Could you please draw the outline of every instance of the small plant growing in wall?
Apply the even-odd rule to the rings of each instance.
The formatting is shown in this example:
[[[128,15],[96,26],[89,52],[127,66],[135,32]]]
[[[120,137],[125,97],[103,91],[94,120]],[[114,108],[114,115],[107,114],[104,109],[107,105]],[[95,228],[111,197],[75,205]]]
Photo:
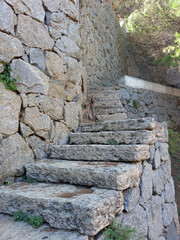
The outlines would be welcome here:
[[[16,83],[16,79],[13,79],[10,75],[11,70],[10,66],[6,66],[5,65],[4,70],[0,75],[0,82],[2,82],[7,90],[17,91]],[[20,75],[17,75],[17,79],[20,80],[21,80],[19,76]]]
[[[133,100],[133,106],[137,111],[139,107],[139,103],[137,101]]]
[[[112,139],[111,139],[109,140],[108,141],[109,145],[117,145],[118,144],[116,140]]]

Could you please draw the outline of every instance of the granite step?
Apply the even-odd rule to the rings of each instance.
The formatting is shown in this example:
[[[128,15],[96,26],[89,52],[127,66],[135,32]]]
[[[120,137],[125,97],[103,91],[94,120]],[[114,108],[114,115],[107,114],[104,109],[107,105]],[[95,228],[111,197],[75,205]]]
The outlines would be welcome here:
[[[103,144],[107,145],[112,144],[132,144],[154,144],[156,140],[156,137],[153,131],[144,130],[141,130],[137,131],[119,131],[113,132],[109,131],[103,132],[80,132],[72,133],[70,136],[70,144],[82,145],[83,144]]]
[[[84,186],[91,186],[101,188],[116,190],[123,190],[137,186],[139,182],[139,164],[132,164],[113,162],[96,162],[74,161],[68,161],[46,160],[42,160],[35,163],[25,165],[27,178],[34,179],[40,182],[63,183],[67,183]]]
[[[27,214],[31,215],[42,216],[45,222],[47,222],[52,227],[68,230],[76,230],[83,234],[93,236],[109,224],[110,220],[116,215],[121,213],[123,209],[123,199],[122,192],[113,190],[79,187],[73,185],[65,184],[30,183],[16,183],[12,185],[0,187],[0,213],[12,215],[17,211],[21,210]]]
[[[95,115],[107,115],[111,114],[124,113],[124,109],[120,107],[115,107],[117,108],[113,107],[108,107],[110,108],[106,107],[108,108],[94,108],[94,111]]]
[[[109,131],[113,131],[138,130],[152,130],[156,127],[156,123],[153,118],[142,118],[138,119],[129,119],[125,120],[113,121],[103,122],[105,123],[99,122],[91,123],[81,124],[79,128],[79,131],[84,132],[92,132]]]
[[[127,114],[125,113],[115,113],[117,114],[112,114],[106,115],[108,114],[102,115],[97,115],[98,120],[102,122],[111,121],[116,121],[123,120],[127,119]]]
[[[130,162],[136,162],[149,159],[150,156],[149,145],[61,145],[63,146],[55,145],[50,145],[49,148],[49,158],[52,159],[70,160],[85,161],[109,161]]]

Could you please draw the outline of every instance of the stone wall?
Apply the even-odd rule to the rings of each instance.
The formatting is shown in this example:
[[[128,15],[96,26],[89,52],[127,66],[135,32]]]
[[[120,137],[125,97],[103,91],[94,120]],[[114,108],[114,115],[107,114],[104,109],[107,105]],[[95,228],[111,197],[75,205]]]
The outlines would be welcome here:
[[[127,113],[128,118],[152,117],[159,122],[167,121],[170,127],[175,128],[180,128],[180,90],[158,84],[152,83],[132,77],[126,76],[119,81],[119,87],[116,87],[119,97]]]
[[[10,65],[12,69],[11,76],[16,79],[17,91],[13,92],[5,89],[4,85],[0,82],[0,170],[0,180],[7,177],[23,175],[23,164],[46,156],[46,143],[62,144],[68,141],[69,131],[76,131],[81,113],[82,91],[82,77],[81,44],[79,16],[79,0],[58,0],[54,1],[44,0],[29,0],[25,3],[21,0],[16,1],[8,0],[0,0],[0,72],[2,73],[4,68],[2,64]]]
[[[107,86],[116,85],[118,79],[126,73],[126,56],[127,56],[125,40],[125,34],[123,30],[120,26],[118,21],[112,9],[111,5],[106,3],[108,1],[102,0],[83,0],[81,6],[81,32],[82,42],[83,58],[84,64],[87,74],[87,85],[91,87],[98,85],[103,85]]]

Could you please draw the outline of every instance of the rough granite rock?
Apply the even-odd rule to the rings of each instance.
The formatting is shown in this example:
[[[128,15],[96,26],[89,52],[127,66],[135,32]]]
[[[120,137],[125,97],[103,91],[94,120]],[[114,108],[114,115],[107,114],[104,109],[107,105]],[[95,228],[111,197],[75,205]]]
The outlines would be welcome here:
[[[0,30],[7,33],[12,33],[10,34],[14,35],[14,27],[17,22],[16,16],[15,15],[13,11],[9,5],[3,0],[0,0]]]
[[[61,12],[55,12],[51,14],[50,18],[49,27],[49,31],[52,38],[56,40],[57,39],[58,39],[63,35],[61,34],[67,35],[68,31],[69,20],[65,14]]]
[[[171,223],[173,220],[175,211],[174,210],[175,207],[173,203],[169,204],[171,203],[165,203],[163,207],[163,222],[165,227],[169,227]]]
[[[156,138],[153,132],[142,130],[138,131],[123,131],[109,132],[111,131],[105,132],[101,132],[93,133],[95,132],[89,133],[75,133],[71,134],[70,139],[71,139],[70,143],[73,144],[104,144],[109,145],[110,143],[108,142],[112,140],[116,143],[113,144],[153,144],[156,140]]]
[[[75,131],[77,130],[79,122],[78,109],[78,105],[74,102],[69,102],[68,104],[67,102],[64,108],[64,118],[67,126],[71,129]]]
[[[42,0],[35,0],[37,1],[31,0],[26,1],[22,0],[5,0],[6,2],[12,6],[16,14],[23,14],[28,15],[35,19],[39,21],[44,22],[45,12],[42,5]]]
[[[81,69],[81,65],[79,64],[77,60],[70,57],[68,57],[67,66],[67,78],[68,82],[70,82],[74,84],[80,83],[81,79],[81,75],[82,73]]]
[[[167,143],[159,143],[158,145],[159,147],[160,157],[162,161],[166,161],[170,159],[169,150],[168,152],[169,146]]]
[[[0,83],[0,133],[7,136],[15,133],[18,132],[19,122],[19,117],[21,106],[21,98],[15,93],[9,90],[6,90],[3,84],[4,83]]]
[[[65,1],[61,1],[60,6],[61,11],[62,11],[67,15],[74,20],[78,21],[79,19],[79,1],[75,1],[63,0]]]
[[[0,32],[0,43],[1,41],[0,48],[0,62],[5,64],[9,64],[11,60],[15,57],[19,57],[23,55],[24,53],[23,46],[21,42],[18,38],[10,36],[11,35],[5,34],[7,33]]]
[[[71,160],[103,161],[116,161],[135,162],[148,159],[150,155],[149,152],[149,146],[147,145],[113,145],[115,146],[109,145],[73,145],[55,146],[51,145],[49,149],[50,153],[50,157],[54,159]]]
[[[30,92],[38,93],[47,94],[49,89],[49,77],[47,76],[41,71],[36,67],[31,65],[20,59],[14,59],[12,62],[11,67],[12,69],[11,76],[15,78],[16,78],[19,74],[21,81],[16,82],[18,91],[22,93],[32,93]]]
[[[24,239],[31,240],[38,240],[42,239],[55,240],[88,240],[88,236],[82,235],[75,231],[66,231],[53,228],[51,228],[48,224],[44,224],[39,228],[35,229],[34,230],[30,224],[23,222],[15,222],[13,218],[10,216],[4,214],[0,214],[0,239],[3,240],[20,240]]]
[[[171,182],[169,182],[165,185],[165,189],[164,193],[165,203],[171,203],[175,201],[175,188],[173,179],[171,176],[170,181]]]
[[[98,232],[109,224],[110,219],[121,213],[123,209],[123,194],[119,191],[92,188],[78,187],[73,185],[63,184],[54,184],[36,183],[32,184],[26,183],[17,183],[10,186],[4,187],[0,187],[0,212],[12,215],[16,211],[21,210],[28,214],[42,216],[46,222],[50,224],[53,227],[69,230],[77,230],[81,233],[92,236],[98,233]]]
[[[152,165],[146,162],[145,161],[143,168],[143,172],[142,174],[140,186],[141,196],[143,198],[144,202],[148,201],[151,198],[152,194],[152,184],[153,176]]]
[[[60,122],[54,122],[55,127],[54,132],[54,137],[52,141],[54,144],[59,145],[67,144],[69,141],[69,132],[68,127],[64,124],[66,123]]]
[[[49,74],[51,78],[56,79],[54,80],[59,80],[61,79],[63,74],[64,74],[64,69],[63,62],[61,58],[56,53],[47,51],[46,54],[46,66]]]
[[[0,148],[0,180],[3,180],[4,178],[11,177],[19,176],[23,175],[24,171],[24,165],[25,163],[29,163],[34,161],[34,156],[32,151],[30,148],[21,136],[17,133],[14,135],[12,135],[5,139],[1,141]]]
[[[85,186],[91,186],[100,188],[104,188],[118,190],[123,190],[137,186],[139,183],[139,164],[112,163],[107,163],[95,162],[91,163],[85,162],[66,161],[60,160],[62,161],[52,160],[44,160],[36,163],[37,164],[32,164],[26,165],[26,173],[29,178],[36,179],[37,181],[50,182],[54,182],[56,183],[61,182],[68,183]]]
[[[126,212],[130,212],[134,210],[136,207],[139,201],[140,195],[140,189],[138,185],[137,187],[133,188],[131,188],[123,192],[124,198],[124,209]]]
[[[1,74],[4,70],[4,65],[0,63],[0,72]]]
[[[28,137],[33,134],[34,134],[34,131],[28,126],[21,122],[20,123],[20,130],[21,134],[24,138]]]
[[[51,131],[52,125],[50,117],[46,114],[40,113],[39,109],[37,107],[33,107],[31,108],[27,108],[25,109],[24,118],[23,120],[25,124],[32,128],[36,133],[39,136],[45,139],[50,139],[51,137]]]
[[[159,150],[157,149],[155,152],[153,160],[153,167],[154,169],[158,169],[159,168],[161,163],[160,154]]]
[[[61,81],[57,80],[50,79],[49,86],[49,90],[48,95],[52,97],[61,99],[65,99],[65,83],[64,79],[61,79]]]
[[[52,1],[46,0],[42,0],[42,1],[44,5],[48,10],[48,11],[53,12],[55,12],[59,10],[60,6],[61,0]]]
[[[24,44],[30,47],[39,48],[43,49],[50,50],[52,49],[54,45],[54,41],[53,40],[49,35],[48,31],[46,29],[43,25],[43,24],[35,20],[28,16],[20,14],[18,17],[18,21],[17,36]],[[38,35],[37,33],[38,31]]]
[[[45,60],[43,51],[40,49],[35,48],[31,48],[29,54],[30,64],[31,64],[37,67],[43,71],[44,71],[46,67],[45,64]]]

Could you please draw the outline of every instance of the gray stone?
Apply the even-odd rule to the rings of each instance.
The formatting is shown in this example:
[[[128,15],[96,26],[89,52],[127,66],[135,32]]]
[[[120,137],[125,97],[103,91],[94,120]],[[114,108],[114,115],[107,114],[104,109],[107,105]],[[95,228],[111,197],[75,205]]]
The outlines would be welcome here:
[[[130,212],[134,210],[137,205],[139,201],[140,195],[140,190],[139,185],[138,187],[132,188],[129,189],[123,192],[124,198],[124,209],[126,212]]]
[[[61,12],[54,12],[56,13],[52,13],[50,19],[49,28],[50,34],[54,39],[58,39],[63,35],[61,34],[67,35],[68,30],[69,20],[65,14]]]
[[[0,83],[0,133],[7,136],[15,133],[18,132],[19,122],[19,117],[21,106],[21,100],[19,96],[15,93],[9,90],[6,90],[3,84],[4,83]]]
[[[167,143],[159,143],[159,145],[160,157],[162,161],[166,161],[169,160],[170,156],[169,155],[168,149],[169,147]]]
[[[38,137],[36,136],[32,136],[28,137],[25,139],[26,141],[32,149],[34,153],[36,161],[38,159],[45,159],[47,156],[47,149],[48,149],[45,142]]]
[[[162,213],[163,201],[161,197],[159,196],[152,196],[152,200],[148,202],[146,206],[146,210],[148,225],[148,239],[153,240],[157,240],[159,236],[162,236],[163,234],[163,224]]]
[[[42,0],[44,5],[48,10],[48,11],[53,12],[55,12],[59,10],[60,6],[61,0],[50,1],[48,0]]]
[[[0,62],[5,64],[9,64],[11,60],[15,57],[19,57],[23,55],[24,53],[23,46],[20,40],[16,38],[2,32],[0,32],[0,43],[1,41],[0,48]]]
[[[140,119],[130,119],[118,121],[101,123],[96,122],[98,123],[81,124],[80,127],[81,131],[84,132],[92,132],[107,131],[111,131],[132,130],[151,130],[155,128],[155,123],[153,119],[151,118],[146,118],[142,119],[142,118]]]
[[[25,108],[28,106],[28,98],[26,94],[24,93],[20,93],[20,95],[22,102],[22,107]]]
[[[72,40],[78,45],[81,41],[80,32],[80,24],[76,22],[72,21],[70,21],[68,31],[68,37]]]
[[[47,114],[40,113],[39,109],[37,107],[33,107],[31,108],[26,108],[25,111],[24,115],[24,119],[23,119],[25,124],[27,125],[35,131],[37,135],[45,139],[49,140],[52,137],[50,136],[51,132],[52,124],[50,118]]]
[[[18,20],[17,37],[26,45],[33,48],[39,48],[43,49],[50,50],[52,49],[54,45],[54,41],[53,40],[49,35],[48,31],[46,29],[43,25],[43,24],[37,21],[32,19],[31,17],[24,15],[19,15]],[[38,31],[38,35],[37,33]]]
[[[78,63],[78,61],[74,59],[69,57],[67,63],[67,78],[68,82],[70,82],[74,84],[80,83],[81,81],[81,76],[82,72],[80,63]]]
[[[175,213],[174,208],[174,204],[165,203],[163,209],[163,222],[165,227],[169,227],[171,223],[173,221],[174,215],[174,211]]]
[[[0,148],[0,180],[2,180],[5,178],[10,177],[19,176],[23,175],[24,171],[24,164],[29,162],[33,162],[34,158],[32,150],[29,147],[22,137],[17,133],[14,135],[12,135],[5,139],[1,141]]]
[[[156,194],[161,195],[164,190],[166,182],[167,182],[167,178],[165,177],[164,172],[161,166],[159,169],[153,171],[153,193]]]
[[[149,157],[149,146],[147,145],[114,145],[116,146],[108,145],[65,145],[63,146],[50,146],[50,154],[51,158],[55,159],[74,160],[85,160],[90,161],[88,160],[103,161],[120,161],[135,162],[148,159]]]
[[[150,148],[150,163],[153,163],[154,159],[155,149],[155,145],[151,145]]]
[[[144,238],[145,237],[147,236],[148,226],[147,218],[145,210],[139,205],[137,205],[133,212],[128,213],[124,213],[124,217],[122,223],[123,225],[128,226],[135,228],[140,236]]]
[[[49,77],[48,77],[41,71],[37,68],[29,64],[22,60],[18,59],[14,59],[12,62],[11,66],[12,70],[11,75],[12,77],[16,77],[18,74],[20,77],[21,81],[17,81],[17,88],[19,92],[24,93],[31,93],[33,92],[38,93],[47,94],[49,89]]]
[[[64,117],[66,125],[71,129],[75,131],[77,130],[79,122],[78,109],[78,105],[74,102],[69,102],[71,103],[66,103],[65,107],[64,108]]]
[[[61,11],[65,13],[65,14],[69,16],[73,19],[78,21],[79,19],[79,1],[75,1],[63,0],[65,1],[61,1],[60,6]]]
[[[56,47],[62,52],[66,54],[67,54],[67,56],[73,57],[79,59],[80,55],[80,49],[74,41],[73,41],[69,38],[65,36],[62,36],[60,40],[59,38],[56,42],[55,47]]]
[[[37,67],[43,71],[44,71],[46,67],[45,64],[45,60],[43,52],[41,49],[33,48],[32,49],[31,47],[29,56],[30,60],[30,64],[31,64]]]
[[[12,6],[16,14],[23,14],[28,15],[35,19],[39,21],[44,22],[45,12],[42,5],[42,0],[35,0],[37,1],[31,0],[26,1],[22,0],[4,0]]]
[[[172,221],[169,228],[168,229],[167,235],[166,239],[169,240],[179,240],[179,238],[177,232],[176,226],[174,222],[175,221]]]
[[[1,74],[4,70],[4,65],[0,63],[0,72]]]
[[[22,222],[15,222],[13,218],[9,216],[4,214],[0,214],[0,239],[3,240],[22,240],[20,239],[35,240],[45,239],[52,240],[88,240],[87,236],[82,235],[75,231],[68,231],[60,230],[53,228],[51,228],[48,224],[44,224],[39,228],[33,229],[31,225],[27,223],[20,221]]]
[[[67,126],[62,122],[57,122],[53,123],[55,124],[54,136],[53,140],[52,140],[54,144],[59,145],[67,144],[69,140],[69,131]]]
[[[159,168],[161,163],[160,154],[159,150],[157,149],[155,152],[153,162],[153,167],[154,169],[158,169]]]
[[[104,115],[97,115],[98,120],[103,122],[106,121],[116,121],[123,120],[127,119],[127,114],[125,113],[116,113],[118,114]]]
[[[174,220],[177,231],[177,233],[180,237],[180,225],[179,221],[178,210],[176,202],[174,204]]]
[[[46,222],[50,224],[52,227],[69,230],[77,230],[81,233],[92,236],[98,233],[98,232],[109,224],[110,219],[121,213],[123,206],[123,197],[121,192],[119,191],[79,187],[73,185],[61,184],[50,184],[36,183],[32,184],[24,183],[17,183],[10,186],[0,188],[0,212],[12,215],[15,211],[21,210],[28,214],[42,216]],[[22,205],[19,205],[20,201]]]
[[[62,76],[64,73],[64,68],[62,59],[56,54],[57,53],[47,51],[46,54],[46,65],[48,72],[50,76],[51,77],[56,80],[61,80]]]
[[[151,198],[152,194],[152,184],[153,176],[152,165],[146,162],[145,161],[143,168],[143,172],[142,174],[140,186],[141,196],[145,202]]]
[[[49,160],[45,160],[39,162],[35,164],[26,165],[26,173],[29,178],[36,179],[37,181],[52,182],[58,183],[61,182],[75,184],[75,185],[92,186],[100,188],[104,188],[118,190],[123,190],[137,186],[139,182],[139,169],[138,164],[113,163],[105,163],[95,162],[91,163],[85,162],[65,161]]]
[[[28,126],[21,122],[20,123],[20,130],[21,134],[24,138],[28,137],[33,134],[34,134],[34,131]]]
[[[14,35],[14,27],[17,21],[16,17],[13,11],[9,5],[3,0],[0,0],[0,7],[1,5],[0,12],[0,30],[5,32],[10,33],[13,35]]]
[[[49,90],[48,95],[52,97],[61,99],[65,99],[65,83],[64,79],[61,79],[61,81],[57,80],[50,79],[49,86]]]
[[[104,144],[109,145],[110,143],[108,142],[112,140],[116,143],[115,144],[153,144],[156,140],[155,136],[154,136],[153,132],[142,130],[138,131],[127,131],[105,132],[101,132],[93,133],[95,132],[89,133],[72,133],[70,137],[70,143],[73,144]]]
[[[169,182],[165,185],[165,189],[164,194],[166,204],[167,203],[171,203],[175,201],[175,190],[173,178],[171,176],[170,181],[171,182]]]

